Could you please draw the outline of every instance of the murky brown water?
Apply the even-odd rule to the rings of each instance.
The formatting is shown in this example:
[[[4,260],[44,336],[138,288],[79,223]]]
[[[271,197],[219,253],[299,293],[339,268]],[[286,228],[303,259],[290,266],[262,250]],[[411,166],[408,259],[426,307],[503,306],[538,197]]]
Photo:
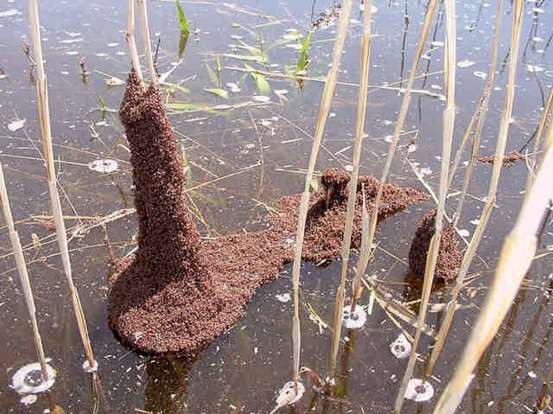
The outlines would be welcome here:
[[[106,78],[124,79],[130,66],[124,36],[126,13],[124,2],[41,1],[41,12],[57,164],[71,236],[73,269],[100,369],[96,387],[80,367],[84,360],[52,232],[48,225],[48,199],[40,153],[34,89],[22,45],[29,42],[24,2],[11,0],[0,3],[0,70],[0,129],[0,159],[5,167],[14,216],[27,254],[45,347],[59,376],[50,398],[67,412],[266,413],[273,407],[276,390],[291,377],[291,303],[281,303],[275,295],[291,291],[290,272],[260,290],[248,307],[246,317],[192,361],[173,358],[160,360],[134,355],[116,341],[106,323],[106,254],[104,230],[91,219],[132,208],[131,174],[125,140],[113,109],[118,108],[123,87],[107,87]],[[322,84],[307,81],[301,91],[288,79],[269,79],[273,91],[286,90],[285,99],[272,92],[269,104],[214,111],[170,114],[192,167],[193,186],[219,179],[192,192],[204,235],[209,236],[262,227],[267,210],[281,195],[301,191]],[[185,60],[167,79],[188,89],[188,93],[177,92],[177,100],[202,106],[251,102],[256,89],[252,77],[229,67],[244,67],[244,61],[221,57],[220,87],[230,90],[228,82],[239,83],[240,92],[231,92],[228,101],[203,90],[217,86],[205,65],[215,70],[217,53],[248,55],[251,46],[268,50],[266,64],[248,63],[264,70],[285,72],[285,65],[295,65],[298,51],[277,41],[294,30],[306,33],[313,5],[308,1],[249,1],[237,3],[183,2],[194,32],[188,43]],[[529,413],[553,356],[550,258],[537,259],[499,334],[481,362],[459,412],[472,413]],[[388,348],[401,331],[376,303],[365,327],[357,332],[339,356],[339,399],[327,400],[309,391],[298,405],[284,412],[389,413],[407,361],[395,359]],[[487,289],[503,237],[512,227],[527,173],[523,162],[504,170],[498,202],[473,270],[475,278],[464,293],[446,350],[437,367],[433,384],[439,394],[449,377]],[[522,58],[517,81],[517,97],[507,150],[521,148],[535,130],[541,111],[543,95],[553,79],[552,37],[553,11],[547,1],[526,3]],[[14,371],[35,359],[25,305],[6,233],[2,227],[0,250],[0,411],[42,413],[49,405],[45,395],[26,408],[7,384]],[[485,84],[479,72],[487,72],[495,2],[458,2],[458,60],[466,62],[458,68],[457,121],[457,143]],[[424,10],[422,2],[376,2],[371,85],[395,84],[407,73]],[[420,296],[405,263],[411,237],[429,202],[387,220],[378,231],[381,249],[370,269],[397,298],[407,302]],[[408,154],[404,147],[395,163],[393,181],[422,188],[406,160],[407,156],[429,172],[425,179],[436,188],[439,167],[441,100],[416,93],[406,127],[412,137],[418,129],[417,150]],[[400,101],[396,90],[374,89],[370,92],[362,173],[379,175]],[[350,164],[357,87],[343,84],[338,86],[318,168]],[[330,322],[340,263],[323,268],[306,263],[302,272],[303,303],[311,305],[324,321]],[[153,1],[150,6],[151,29],[161,41],[158,60],[160,72],[166,72],[177,58],[179,35],[174,2]],[[308,318],[307,306],[303,306],[302,364],[324,375],[327,364],[329,329],[321,329]],[[442,64],[443,19],[439,17],[434,41],[421,68],[430,74],[415,86],[435,94],[443,93]],[[502,64],[483,135],[482,154],[492,154],[507,75]],[[132,212],[105,225],[116,254],[124,255],[134,247],[135,221]],[[490,166],[479,166],[460,228],[473,232],[489,177]],[[314,34],[309,76],[326,74],[336,28],[332,26]],[[359,8],[356,4],[340,77],[341,82],[358,83]],[[88,162],[107,158],[117,160],[120,168],[113,175],[89,171]],[[501,62],[507,57],[511,9],[506,4],[500,53]],[[420,404],[406,402],[404,412],[431,412],[432,402]],[[79,59],[85,56],[89,79],[83,84],[79,71]],[[541,253],[553,242],[548,222],[540,249]],[[446,302],[447,288],[435,291],[433,303]],[[10,132],[9,123],[26,118],[24,128]],[[404,54],[402,48],[406,6],[409,17]],[[314,4],[315,15],[332,3],[320,1]],[[429,323],[440,323],[441,314],[431,313]],[[108,111],[102,116],[100,102],[105,102]],[[461,187],[458,178],[452,192]]]

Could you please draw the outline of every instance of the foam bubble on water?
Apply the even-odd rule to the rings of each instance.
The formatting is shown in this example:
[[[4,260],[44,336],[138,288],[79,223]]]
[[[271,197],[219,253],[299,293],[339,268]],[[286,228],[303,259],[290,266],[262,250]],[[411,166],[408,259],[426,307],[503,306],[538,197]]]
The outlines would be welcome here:
[[[30,394],[21,398],[20,401],[23,405],[28,406],[34,404],[37,400],[38,398],[36,394]]]
[[[92,366],[91,367],[87,358],[83,364],[82,366],[84,371],[87,373],[92,373],[96,372],[98,368],[98,364],[97,361],[94,360]]]
[[[278,395],[276,401],[278,405],[285,404],[292,404],[298,401],[303,395],[305,391],[305,387],[301,382],[297,382],[297,390],[295,390],[295,385],[294,381],[289,381],[283,386]]]
[[[467,68],[472,66],[476,63],[474,61],[468,60],[460,60],[459,62],[458,60],[457,66],[460,68]]]
[[[527,71],[530,73],[539,73],[544,71],[545,70],[543,67],[536,65],[531,64],[527,64],[526,67]]]
[[[433,397],[434,393],[434,389],[432,385],[427,381],[420,379],[414,378],[409,381],[405,394],[405,398],[417,402],[424,402],[429,400]]]
[[[276,294],[275,296],[278,301],[282,303],[286,303],[290,301],[291,300],[291,296],[290,293],[285,293],[281,294]]]
[[[484,80],[487,79],[487,74],[485,72],[479,71],[475,71],[474,70],[473,75],[479,78]]]
[[[39,362],[28,364],[18,369],[12,377],[9,387],[13,389],[19,394],[23,395],[40,393],[49,390],[55,383],[56,372],[50,365],[46,365],[47,372],[49,377],[48,381],[44,381],[42,377],[41,366]]]
[[[350,329],[358,329],[365,325],[367,319],[367,315],[364,309],[360,305],[356,305],[353,312],[351,311],[351,307],[352,306],[348,305],[343,307],[342,312],[343,323],[345,328]]]
[[[101,173],[110,173],[114,172],[118,169],[118,165],[117,161],[109,159],[104,159],[102,160],[95,160],[91,162],[88,164],[88,168],[93,171]]]
[[[390,349],[392,353],[396,358],[401,359],[407,358],[411,353],[412,349],[412,345],[404,334],[401,332],[394,342],[390,345]]]
[[[302,397],[305,391],[304,385],[300,382],[288,381],[279,391],[276,400],[276,407],[272,410],[270,414],[276,413],[279,409],[296,402]]]

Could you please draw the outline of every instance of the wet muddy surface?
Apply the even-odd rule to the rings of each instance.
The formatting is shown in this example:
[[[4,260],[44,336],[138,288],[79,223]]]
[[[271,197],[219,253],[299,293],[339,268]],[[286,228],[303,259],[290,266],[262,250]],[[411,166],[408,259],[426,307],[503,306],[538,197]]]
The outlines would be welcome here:
[[[138,226],[134,208],[129,146],[117,113],[130,63],[124,35],[126,20],[126,5],[105,0],[64,2],[42,0],[41,13],[56,162],[76,284],[80,292],[99,369],[96,381],[82,371],[84,358],[55,241],[42,159],[34,88],[24,46],[30,43],[25,2],[7,1],[0,4],[0,159],[4,168],[14,216],[28,262],[46,352],[58,374],[52,394],[25,401],[7,386],[14,371],[35,359],[26,309],[5,227],[0,230],[0,413],[42,413],[56,404],[69,413],[267,413],[272,409],[277,391],[291,376],[291,266],[285,266],[276,280],[261,287],[246,306],[244,318],[193,358],[138,356],[119,343],[108,326],[108,239],[115,256],[129,255],[136,246]],[[180,30],[173,1],[151,1],[150,23],[159,73],[165,75],[168,114],[181,149],[185,151],[186,196],[190,210],[203,240],[268,229],[267,217],[277,211],[280,198],[301,192],[321,94],[335,35],[337,10],[331,1],[262,1],[228,3],[204,1],[180,2],[188,16],[191,33],[179,64]],[[547,220],[536,259],[500,331],[480,363],[459,413],[530,413],[553,356],[551,253],[553,237]],[[339,353],[337,396],[326,399],[309,388],[300,403],[282,412],[353,413],[389,413],[407,362],[391,353],[390,345],[402,334],[414,335],[414,327],[397,319],[366,292],[360,302],[369,314],[363,329],[344,333],[348,340]],[[424,11],[423,3],[375,1],[374,35],[365,141],[360,174],[380,176],[414,48]],[[416,173],[436,192],[438,184],[443,84],[443,16],[440,12],[432,30],[392,174],[393,183],[427,192]],[[526,163],[522,159],[503,170],[497,205],[469,275],[448,343],[431,380],[438,395],[447,382],[488,288],[502,240],[514,223],[526,180]],[[553,76],[552,35],[553,11],[546,2],[526,2],[515,106],[506,152],[529,150]],[[456,148],[480,96],[489,62],[495,3],[483,1],[458,2],[458,71]],[[434,204],[431,197],[380,223],[377,234],[378,248],[368,272],[377,278],[379,288],[417,312],[420,280],[408,270],[409,249],[419,221]],[[340,271],[340,262],[302,264],[302,364],[324,378],[328,364],[334,298]],[[350,169],[359,71],[360,11],[356,2],[337,87],[317,168],[319,175],[328,167]],[[482,135],[481,156],[493,154],[503,99],[511,15],[510,2],[506,2],[496,81]],[[480,215],[492,168],[479,162],[458,228],[469,239]],[[289,76],[296,68],[301,41],[311,26],[316,26],[309,50],[310,63],[301,86]],[[438,326],[450,287],[440,284],[434,291],[428,325]],[[453,212],[462,186],[462,174],[457,174],[448,199],[448,212]],[[405,402],[404,412],[431,412],[434,400],[424,403]],[[305,385],[316,385],[316,375],[304,376]],[[421,349],[433,343],[426,334]]]

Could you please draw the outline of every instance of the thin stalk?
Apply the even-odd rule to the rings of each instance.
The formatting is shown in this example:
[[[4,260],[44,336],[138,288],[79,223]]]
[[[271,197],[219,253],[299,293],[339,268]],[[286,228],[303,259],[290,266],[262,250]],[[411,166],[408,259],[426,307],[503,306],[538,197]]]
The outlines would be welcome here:
[[[511,39],[511,58],[509,65],[508,80],[506,90],[506,97],[496,144],[495,157],[485,205],[474,233],[470,241],[461,263],[455,286],[452,291],[452,297],[448,305],[444,319],[439,331],[437,340],[425,372],[430,375],[443,348],[453,320],[459,295],[464,285],[464,281],[483,235],[495,204],[500,175],[503,165],[503,161],[514,101],[516,72],[519,48],[520,30],[522,23],[522,6],[521,1],[517,1],[514,8],[513,19],[513,29]]]
[[[127,5],[128,3],[128,16],[126,37],[130,52],[132,65],[139,79],[142,80],[143,78],[136,41],[135,34],[135,0],[128,0]]]
[[[481,133],[486,117],[489,105],[489,102],[495,80],[501,25],[504,4],[504,0],[498,0],[494,25],[494,33],[492,43],[491,63],[488,73],[488,77],[484,89],[483,94],[475,111],[465,134],[463,138],[463,142],[467,141],[474,125],[476,125],[472,134],[472,146],[470,160],[465,172],[462,190],[458,202],[457,208],[453,220],[453,226],[456,227],[461,215],[466,194],[478,159],[478,155],[480,144]],[[461,146],[458,151],[450,176],[450,186],[459,163],[463,151],[463,146]]]
[[[434,410],[434,414],[452,414],[460,403],[473,377],[473,371],[476,367],[481,357],[495,336],[516,296],[523,280],[530,267],[535,255],[537,244],[537,233],[539,229],[544,211],[547,207],[552,196],[551,179],[553,172],[553,145],[549,145],[530,191],[525,194],[523,204],[514,227],[504,241],[493,282],[481,312],[472,331],[467,344],[464,349],[461,358],[454,371],[453,376],[447,385]],[[519,0],[515,5],[515,12],[521,12],[523,0]]]
[[[14,254],[19,275],[32,327],[34,343],[35,348],[41,368],[42,377],[43,381],[48,381],[49,378],[46,359],[41,337],[38,327],[35,304],[23,251],[18,233],[15,229],[13,220],[7,191],[3,171],[1,163],[0,165],[0,200],[6,224],[8,228],[8,232]]]
[[[321,100],[306,177],[304,189],[301,197],[297,227],[294,258],[292,274],[294,307],[292,334],[293,346],[293,380],[297,383],[299,379],[299,367],[301,340],[299,313],[299,286],[302,251],[306,221],[310,197],[310,185],[314,174],[314,170],[320,147],[334,92],[343,49],[347,33],[352,7],[352,0],[344,0],[342,4],[342,12],[339,18],[332,60],[332,65],[328,73]]]
[[[544,131],[547,125],[551,123],[551,119],[553,116],[553,87],[551,87],[545,107],[538,128],[536,132],[535,140],[533,149],[533,153],[536,154],[540,150],[541,138]],[[534,172],[537,167],[536,162],[531,162],[531,168],[528,175],[526,185],[526,191],[530,188],[534,178]]]
[[[86,321],[77,290],[73,282],[65,225],[58,191],[54,164],[51,129],[48,100],[47,81],[44,69],[40,32],[38,0],[28,0],[32,42],[34,58],[36,65],[36,82],[38,109],[44,158],[45,159],[48,188],[58,244],[62,261],[64,272],[66,276],[76,320],[88,363],[92,367],[96,366],[87,328]]]
[[[378,217],[378,212],[383,192],[384,186],[388,178],[393,160],[403,128],[407,114],[411,99],[412,89],[420,61],[423,54],[425,45],[430,29],[433,18],[437,8],[438,0],[429,0],[422,28],[420,33],[416,51],[401,104],[398,118],[396,122],[381,179],[379,187],[371,214],[369,233],[369,245],[372,250]],[[357,265],[366,270],[368,265],[368,261],[372,256],[372,254],[366,257],[367,262],[364,261]]]
[[[142,40],[143,45],[152,83],[157,86],[158,80],[157,73],[155,67],[151,46],[151,39],[149,26],[148,15],[146,0],[137,0],[138,6],[138,12],[141,24],[140,29]]]
[[[417,350],[422,334],[422,329],[426,322],[426,315],[431,292],[440,244],[448,187],[450,160],[455,121],[455,92],[456,70],[456,33],[455,0],[445,0],[446,24],[446,42],[444,62],[446,93],[446,105],[443,112],[443,135],[441,169],[437,211],[435,217],[435,230],[430,245],[426,261],[425,272],[416,332],[412,350],[397,398],[394,407],[394,413],[400,413],[403,404],[405,391],[414,371],[417,357]]]
[[[346,291],[346,279],[349,263],[355,211],[356,207],[357,185],[364,133],[366,113],[369,69],[370,59],[372,4],[372,0],[365,0],[363,14],[363,32],[361,42],[360,75],[360,84],[357,107],[356,128],[353,149],[352,163],[353,167],[349,184],[346,216],[341,251],[342,260],[339,286],[337,290],[335,303],[329,374],[330,378],[335,377],[337,357],[343,322],[342,313]],[[358,280],[356,285],[361,285]]]

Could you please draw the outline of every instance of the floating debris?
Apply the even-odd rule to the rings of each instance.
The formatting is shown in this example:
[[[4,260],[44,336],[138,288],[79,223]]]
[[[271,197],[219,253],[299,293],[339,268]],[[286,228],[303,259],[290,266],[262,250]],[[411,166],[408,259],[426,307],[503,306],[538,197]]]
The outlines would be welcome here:
[[[277,396],[276,401],[276,405],[270,414],[276,413],[279,409],[289,405],[293,404],[303,397],[304,392],[305,394],[305,389],[304,385],[300,382],[289,381],[281,388]]]
[[[106,85],[110,87],[114,87],[124,85],[125,83],[124,81],[116,77],[112,77],[108,79],[106,79]],[[98,53],[97,56],[99,55]]]
[[[468,60],[461,60],[457,62],[457,66],[460,68],[467,68],[472,66],[476,63],[474,61]]]
[[[291,296],[290,293],[286,293],[282,294],[279,294],[275,295],[276,299],[280,302],[285,303],[289,302],[291,300]]]
[[[424,381],[421,379],[414,378],[409,381],[405,394],[405,398],[417,402],[422,402],[429,401],[433,397],[434,393],[434,389],[432,385],[428,381]]]
[[[251,98],[254,100],[254,101],[262,103],[266,103],[270,102],[270,97],[262,95],[256,95]]]
[[[465,237],[465,238],[470,236],[470,232],[468,230],[464,229],[459,229],[458,232],[459,235],[463,237]]]
[[[23,405],[28,406],[33,404],[36,402],[38,398],[36,394],[29,394],[25,396],[23,396],[20,400],[20,401]]]
[[[503,166],[510,166],[514,164],[518,161],[525,159],[525,156],[515,149],[506,154],[503,159]],[[482,156],[478,158],[479,162],[487,164],[493,164],[495,161],[495,156]]]
[[[236,83],[232,82],[228,82],[226,85],[232,93],[237,93],[241,91],[240,87]]]
[[[340,4],[336,4],[332,6],[323,10],[319,15],[312,23],[312,29],[320,29],[328,27],[334,23],[339,17],[341,13],[341,8]]]
[[[367,316],[366,312],[362,306],[356,305],[355,309],[352,313],[351,309],[351,305],[345,305],[342,311],[344,327],[348,329],[358,329],[364,326],[367,320]]]
[[[371,13],[373,14],[377,12],[378,10],[377,6],[371,5]],[[364,9],[364,4],[363,0],[360,4],[360,10],[363,11]]]
[[[18,369],[13,376],[9,386],[21,395],[34,394],[40,393],[46,391],[52,387],[55,382],[56,372],[50,365],[46,365],[47,372],[49,377],[48,381],[43,381],[41,367],[39,362],[26,365]]]
[[[484,72],[480,71],[475,71],[473,72],[474,76],[475,76],[483,80],[486,80],[488,75]]]
[[[8,10],[1,12],[0,13],[0,18],[14,16],[19,15],[22,13],[18,10],[14,9],[8,9]]]
[[[24,119],[17,119],[19,120],[12,121],[12,122],[8,124],[8,129],[12,132],[14,132],[24,127],[26,120]]]
[[[101,160],[95,160],[89,163],[88,164],[88,168],[93,171],[101,173],[110,173],[115,172],[118,168],[118,162],[114,160],[108,159],[103,159]]]
[[[527,64],[526,67],[527,72],[532,73],[539,73],[544,71],[545,69],[542,67],[537,65],[531,64]]]
[[[401,332],[394,342],[390,345],[390,349],[392,353],[396,358],[401,359],[408,358],[411,353],[412,349],[412,345],[404,334]]]

